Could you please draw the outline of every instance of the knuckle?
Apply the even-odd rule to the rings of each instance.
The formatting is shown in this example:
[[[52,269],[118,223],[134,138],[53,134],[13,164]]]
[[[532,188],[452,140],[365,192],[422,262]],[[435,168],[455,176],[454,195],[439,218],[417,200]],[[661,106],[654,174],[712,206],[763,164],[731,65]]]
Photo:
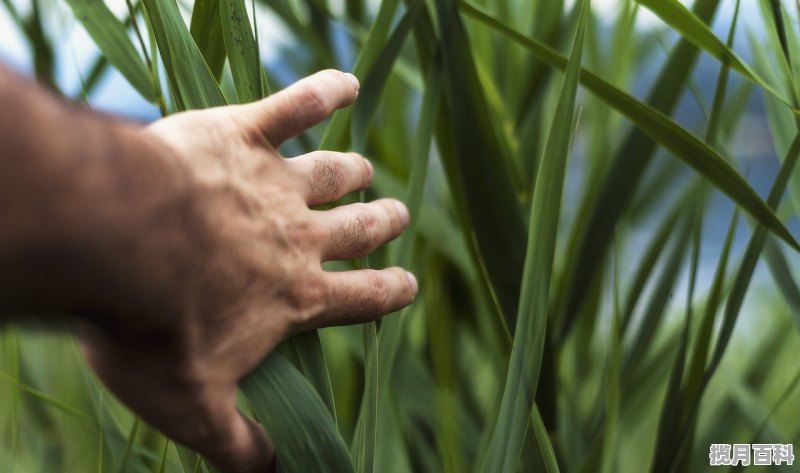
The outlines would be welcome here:
[[[324,96],[324,92],[319,87],[312,83],[309,83],[298,92],[298,102],[308,115],[314,117],[325,117],[329,112],[328,108],[325,103]]]
[[[346,154],[351,161],[353,166],[357,171],[356,173],[358,186],[362,188],[367,186],[371,180],[372,174],[370,165],[365,157],[359,153],[351,152]]]
[[[285,228],[285,237],[287,241],[287,245],[292,245],[304,252],[309,251],[316,247],[321,237],[321,232],[318,225],[308,218],[299,218],[289,224]]]
[[[319,155],[314,160],[312,175],[317,192],[322,196],[329,196],[338,195],[342,190],[344,186],[345,172],[343,163],[328,156]]]
[[[327,286],[322,278],[317,276],[306,276],[308,277],[299,278],[292,283],[289,290],[289,301],[295,316],[291,320],[292,329],[302,329],[319,314],[321,313],[325,306],[327,299]]]

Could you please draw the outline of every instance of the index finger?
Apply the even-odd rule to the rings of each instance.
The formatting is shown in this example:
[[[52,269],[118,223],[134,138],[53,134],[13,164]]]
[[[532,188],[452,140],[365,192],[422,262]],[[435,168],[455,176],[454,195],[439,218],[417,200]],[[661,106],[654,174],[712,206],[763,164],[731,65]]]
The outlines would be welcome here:
[[[302,79],[295,83],[263,100],[244,105],[239,110],[255,119],[257,128],[272,146],[277,148],[284,142],[323,121],[336,110],[350,105],[355,101],[360,84],[354,75],[335,70],[325,70]]]

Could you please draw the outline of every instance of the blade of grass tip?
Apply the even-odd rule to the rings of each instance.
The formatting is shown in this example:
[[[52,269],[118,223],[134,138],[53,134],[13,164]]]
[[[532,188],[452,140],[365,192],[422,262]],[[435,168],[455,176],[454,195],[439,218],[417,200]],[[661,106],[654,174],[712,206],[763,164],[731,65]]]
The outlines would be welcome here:
[[[124,26],[113,14],[102,0],[66,0],[71,8],[75,17],[84,27],[108,61],[115,66],[131,85],[147,100],[151,102],[155,101],[156,95],[147,67],[131,42]]]
[[[416,0],[407,10],[387,41],[381,54],[376,61],[361,85],[358,99],[353,107],[351,129],[351,143],[354,150],[363,152],[368,132],[381,99],[383,90],[403,47],[410,31],[415,25],[424,4],[421,0]]]
[[[531,209],[530,223],[517,322],[507,376],[496,426],[492,437],[483,471],[495,473],[509,473],[516,470],[530,413],[533,408],[543,350],[548,314],[548,302],[560,209],[566,166],[571,144],[575,106],[586,25],[591,1],[583,0],[580,16],[567,68],[537,174]],[[536,437],[542,450],[552,449],[547,438]]]
[[[635,0],[646,7],[674,29],[680,33],[682,37],[717,59],[725,66],[733,68],[745,78],[769,93],[782,102],[788,107],[794,109],[792,103],[762,78],[748,65],[736,55],[730,47],[725,45],[712,31],[708,26],[677,0]]]
[[[182,109],[199,109],[225,105],[225,99],[213,75],[191,35],[174,0],[143,0],[150,25],[155,37],[172,90],[179,102],[177,105]]]
[[[264,97],[261,60],[258,54],[258,47],[251,27],[244,0],[219,0],[220,16],[227,55],[239,103],[243,103],[255,101]]]
[[[190,27],[190,33],[201,52],[212,73],[218,82],[221,78],[226,57],[225,43],[220,13],[220,0],[196,0],[193,6]]]
[[[280,471],[287,473],[307,473],[330,472],[353,473],[354,469],[347,449],[327,408],[308,381],[287,361],[278,353],[274,352],[241,382],[241,389],[246,395],[256,417],[266,428],[275,447]]]

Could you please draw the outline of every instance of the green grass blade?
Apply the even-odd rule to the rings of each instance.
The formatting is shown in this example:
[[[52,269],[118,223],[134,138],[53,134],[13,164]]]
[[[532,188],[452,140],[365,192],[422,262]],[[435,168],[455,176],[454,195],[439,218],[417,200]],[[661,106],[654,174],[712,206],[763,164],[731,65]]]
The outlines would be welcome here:
[[[414,26],[424,5],[421,0],[417,0],[407,10],[386,43],[382,52],[365,78],[361,86],[358,99],[355,104],[353,110],[351,129],[351,138],[352,148],[358,151],[363,151],[370,126],[381,99],[384,87],[401,52],[409,33]]]
[[[534,403],[531,420],[535,438],[540,450],[540,453],[544,461],[546,473],[559,473],[560,471],[555,452],[550,441],[549,434],[542,419],[538,406]]]
[[[226,58],[225,41],[223,35],[222,24],[220,14],[220,0],[196,0],[193,7],[190,28],[191,34],[216,80],[219,80],[222,74]]]
[[[360,473],[370,473],[374,470],[378,428],[379,388],[379,351],[376,323],[368,323],[363,326],[363,332],[365,381],[364,390],[359,417],[351,451],[355,464],[355,472]]]
[[[262,67],[259,55],[259,50],[247,13],[244,0],[220,0],[220,17],[223,33],[225,46],[239,103],[244,103],[259,100],[265,96],[264,83],[262,79]]]
[[[184,473],[193,473],[198,466],[201,460],[200,456],[189,448],[176,443],[175,445],[179,460]]]
[[[633,344],[627,352],[624,360],[622,374],[623,382],[627,385],[633,377],[644,359],[648,349],[652,346],[653,339],[658,332],[658,328],[662,321],[666,307],[675,287],[682,266],[684,261],[690,237],[693,222],[687,219],[679,231],[670,252],[666,255],[665,264],[655,285],[652,293],[647,303],[637,331],[629,336]]]
[[[676,229],[676,225],[681,215],[685,210],[685,202],[682,198],[675,206],[654,233],[653,237],[639,259],[640,263],[631,279],[631,283],[627,293],[621,314],[620,331],[623,336],[626,332],[635,308],[649,279],[653,273],[660,257],[664,254],[664,250],[670,237]],[[691,195],[687,191],[686,196]]]
[[[85,28],[103,54],[108,60],[147,101],[154,102],[156,95],[151,78],[145,63],[130,40],[123,24],[115,17],[102,0],[67,0],[76,18]]]
[[[500,143],[500,135],[495,128],[477,71],[468,36],[457,10],[455,1],[436,2],[441,34],[442,57],[444,66],[445,104],[449,123],[439,123],[448,127],[444,136],[439,136],[439,143],[448,179],[462,219],[466,222],[466,237],[471,243],[490,290],[510,330],[514,329],[518,302],[524,255],[526,231],[521,209],[505,164],[510,161],[502,156],[507,148]]]
[[[492,437],[483,471],[495,473],[508,473],[516,471],[530,413],[533,408],[544,346],[548,314],[548,298],[555,250],[566,165],[570,149],[581,59],[590,1],[584,0],[568,66],[561,86],[558,101],[537,175],[531,209],[530,223],[517,322],[507,376],[497,423]],[[543,451],[550,450],[549,439],[537,436],[537,440],[544,443]]]
[[[763,89],[785,104],[788,108],[793,108],[791,102],[776,91],[774,87],[768,83],[717,37],[705,23],[699,19],[687,8],[676,0],[635,0],[657,15],[666,23],[681,34],[683,38],[689,41],[719,60],[723,65],[728,66],[740,73],[747,79]]]
[[[799,332],[800,330],[800,291],[781,248],[773,238],[767,238],[764,250],[764,256],[769,269],[778,288],[789,308]]]
[[[612,296],[613,302],[608,344],[609,350],[607,366],[608,374],[606,382],[606,391],[604,411],[603,442],[602,460],[601,464],[603,473],[610,473],[615,471],[615,463],[617,452],[619,414],[620,410],[620,359],[621,319],[619,285],[619,272],[618,253],[615,246],[613,267],[614,269],[613,292]]]
[[[618,111],[627,117],[643,132],[666,149],[692,167],[739,205],[791,246],[800,252],[800,246],[787,229],[741,175],[711,147],[676,123],[658,109],[637,100],[625,92],[615,87],[591,72],[584,69],[581,74],[581,83]],[[550,66],[562,69],[566,66],[567,59],[545,45],[507,27],[494,18],[469,3],[462,1],[462,8],[468,14],[515,40]],[[638,160],[642,157],[636,153],[625,154]]]
[[[294,349],[296,357],[302,369],[304,375],[315,389],[318,394],[328,408],[335,422],[336,420],[336,412],[331,382],[323,348],[317,331],[309,331],[292,337],[289,342]]]
[[[752,235],[739,268],[726,304],[722,325],[711,360],[705,374],[705,384],[710,379],[720,362],[726,350],[753,274],[755,267],[768,235],[763,227],[759,226]],[[800,155],[800,133],[795,139],[785,158],[768,197],[768,203],[773,209],[778,206]]]
[[[381,54],[385,39],[389,31],[399,0],[383,0],[373,23],[361,49],[352,72],[357,77],[362,78],[373,66]],[[321,141],[320,148],[325,149],[343,149],[349,145],[347,133],[353,111],[352,107],[338,111],[333,115]]]
[[[757,263],[768,234],[764,228],[759,226],[752,235],[738,269],[726,302],[721,325],[711,357],[707,364],[704,356],[700,368],[695,366],[690,376],[687,387],[684,391],[683,411],[673,439],[659,447],[665,450],[659,458],[672,459],[693,432],[695,418],[704,392],[720,363],[729,343]],[[786,188],[787,183],[800,155],[800,135],[797,135],[791,148],[786,156],[768,197],[768,204],[776,209]],[[696,358],[709,350],[708,346],[701,345]],[[705,340],[705,344],[709,345],[711,341]],[[698,365],[701,361],[695,361]],[[704,370],[698,373],[705,366]]]
[[[213,75],[188,30],[174,0],[143,0],[151,27],[156,39],[158,46],[173,92],[178,100],[179,109],[199,109],[225,105],[225,100]]]
[[[241,383],[241,389],[246,395],[256,417],[266,428],[275,447],[280,471],[288,473],[307,473],[330,472],[353,473],[354,469],[346,447],[327,408],[308,381],[287,361],[278,353],[274,352]]]

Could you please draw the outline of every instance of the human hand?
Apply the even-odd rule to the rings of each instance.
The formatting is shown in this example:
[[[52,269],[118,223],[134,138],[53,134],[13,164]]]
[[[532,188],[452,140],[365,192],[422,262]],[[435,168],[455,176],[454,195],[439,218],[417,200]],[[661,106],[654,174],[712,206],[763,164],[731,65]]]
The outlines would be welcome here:
[[[269,472],[274,457],[263,429],[236,410],[236,384],[289,335],[325,326],[368,322],[410,304],[418,290],[414,276],[402,269],[325,272],[321,268],[322,261],[349,259],[364,256],[399,234],[408,224],[408,211],[402,203],[388,199],[318,211],[308,207],[330,202],[368,185],[374,172],[369,162],[357,154],[320,151],[285,160],[277,151],[282,142],[327,118],[335,109],[351,105],[357,96],[358,83],[354,76],[336,71],[324,71],[302,80],[273,96],[252,104],[181,113],[159,121],[141,131],[142,140],[159,144],[154,148],[168,160],[179,163],[172,204],[141,220],[124,248],[106,259],[108,287],[120,288],[117,305],[106,307],[120,316],[82,332],[82,346],[91,365],[106,385],[141,417],[172,438],[199,451],[225,472]]]

